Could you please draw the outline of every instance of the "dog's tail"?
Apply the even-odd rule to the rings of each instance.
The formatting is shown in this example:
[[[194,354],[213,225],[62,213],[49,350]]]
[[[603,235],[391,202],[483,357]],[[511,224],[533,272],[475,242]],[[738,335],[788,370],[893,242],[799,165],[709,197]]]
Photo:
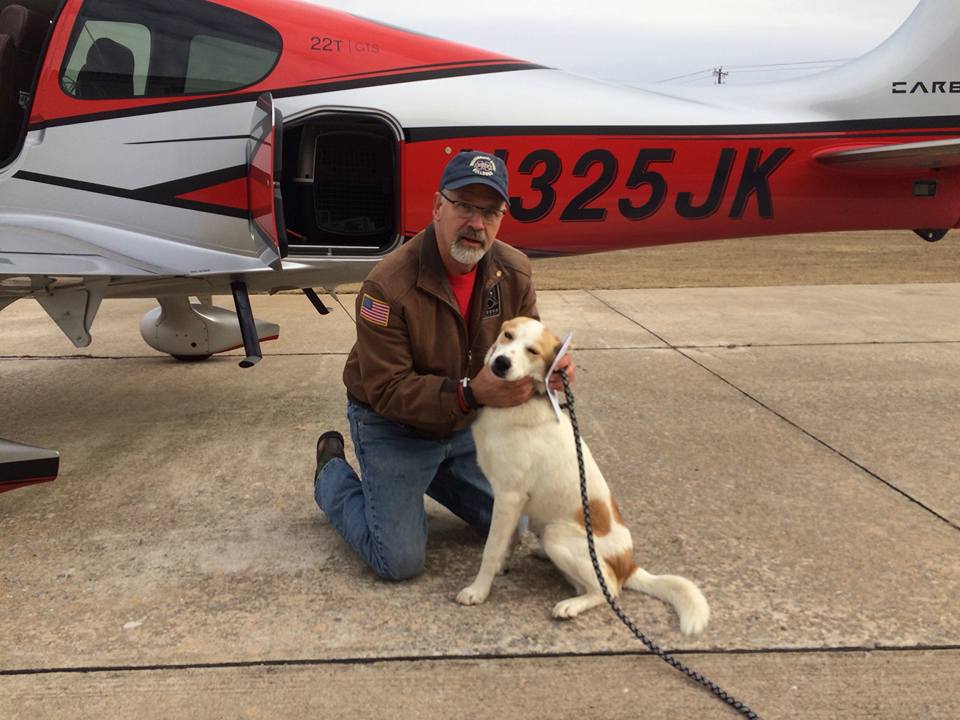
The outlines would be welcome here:
[[[639,567],[635,567],[634,571],[625,581],[623,587],[649,594],[671,605],[679,615],[681,631],[687,635],[694,635],[702,631],[708,623],[710,611],[707,601],[700,589],[692,582],[686,578],[674,575],[653,575]]]

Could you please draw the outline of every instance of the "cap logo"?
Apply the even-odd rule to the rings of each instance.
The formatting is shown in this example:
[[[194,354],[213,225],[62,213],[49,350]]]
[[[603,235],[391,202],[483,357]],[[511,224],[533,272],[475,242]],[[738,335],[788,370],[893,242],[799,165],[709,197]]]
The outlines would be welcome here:
[[[471,160],[470,165],[472,172],[478,175],[489,177],[495,174],[496,168],[495,164],[492,158],[485,156],[477,156]]]

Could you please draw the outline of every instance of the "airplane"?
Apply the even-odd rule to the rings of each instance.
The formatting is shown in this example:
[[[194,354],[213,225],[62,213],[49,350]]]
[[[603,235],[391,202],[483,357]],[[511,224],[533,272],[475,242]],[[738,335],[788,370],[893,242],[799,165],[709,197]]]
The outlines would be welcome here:
[[[898,30],[877,48],[839,67],[791,81],[750,85],[621,87],[296,0],[0,0],[0,305],[34,297],[77,348],[89,345],[93,321],[103,298],[152,297],[160,303],[140,321],[141,334],[151,348],[188,361],[243,346],[242,367],[261,359],[260,343],[278,336],[278,325],[253,318],[248,294],[302,288],[320,313],[328,311],[314,290],[362,280],[374,263],[427,225],[437,180],[450,155],[467,148],[498,155],[510,171],[511,204],[500,235],[530,255],[572,254],[722,238],[849,230],[910,229],[932,242],[960,223],[960,5],[950,0],[922,0]],[[213,294],[233,295],[234,311],[212,305]]]

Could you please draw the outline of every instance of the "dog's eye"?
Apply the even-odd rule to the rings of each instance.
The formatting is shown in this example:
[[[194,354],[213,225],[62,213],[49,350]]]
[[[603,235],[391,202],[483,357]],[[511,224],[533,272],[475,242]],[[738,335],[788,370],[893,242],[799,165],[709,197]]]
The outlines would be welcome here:
[[[530,354],[535,355],[535,356],[540,354],[539,350],[537,348],[533,347],[527,347],[526,349]]]
[[[507,341],[512,341],[514,338],[513,334],[505,330],[504,335],[504,336]]]

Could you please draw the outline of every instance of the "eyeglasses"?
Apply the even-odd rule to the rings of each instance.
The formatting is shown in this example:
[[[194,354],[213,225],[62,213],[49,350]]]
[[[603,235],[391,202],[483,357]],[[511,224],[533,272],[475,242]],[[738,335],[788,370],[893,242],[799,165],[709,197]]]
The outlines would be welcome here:
[[[498,208],[487,208],[479,206],[463,201],[451,199],[441,189],[440,194],[445,200],[451,204],[456,215],[463,219],[471,218],[475,213],[479,213],[482,219],[485,224],[493,224],[500,220],[505,214],[506,210]]]

